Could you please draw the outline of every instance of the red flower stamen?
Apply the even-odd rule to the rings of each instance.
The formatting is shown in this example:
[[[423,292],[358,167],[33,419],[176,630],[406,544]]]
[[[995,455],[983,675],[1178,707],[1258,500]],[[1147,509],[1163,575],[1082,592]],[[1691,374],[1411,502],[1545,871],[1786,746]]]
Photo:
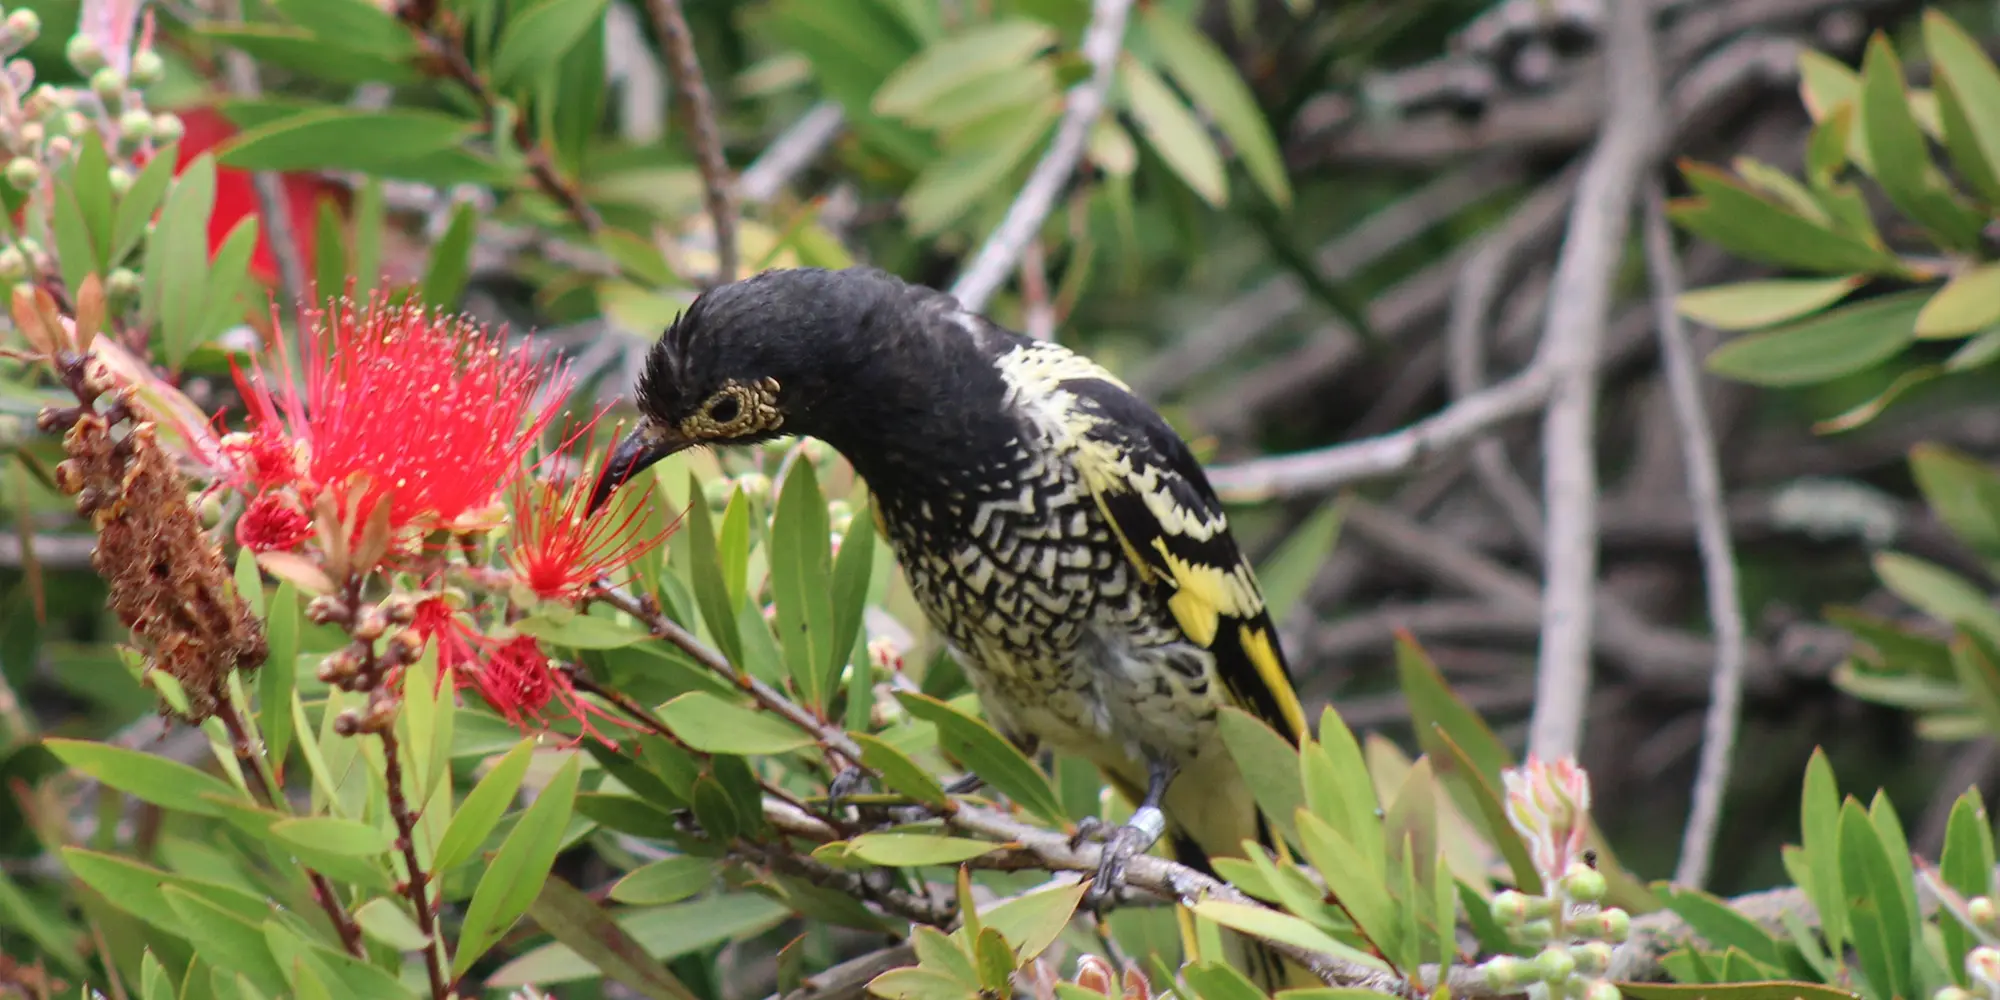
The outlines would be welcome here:
[[[308,309],[302,324],[306,368],[302,386],[297,385],[281,339],[277,348],[280,382],[274,388],[254,362],[251,376],[235,372],[249,407],[253,443],[245,447],[259,477],[283,473],[278,457],[294,446],[304,446],[297,487],[310,505],[322,490],[332,490],[344,516],[362,524],[378,503],[388,503],[391,530],[465,529],[472,516],[491,508],[504,488],[522,473],[525,455],[551,419],[569,384],[566,371],[544,378],[537,353],[525,347],[507,348],[503,337],[465,318],[429,312],[416,304],[393,308],[377,295],[363,307],[344,301],[336,311]]]
[[[477,668],[482,646],[493,645],[442,596],[432,596],[415,604],[411,627],[421,638],[437,643],[439,677],[447,670],[456,671],[457,686],[463,687],[469,683],[467,667]]]
[[[559,474],[546,481],[521,480],[514,491],[516,526],[508,561],[517,579],[541,599],[576,603],[600,579],[627,566],[664,541],[677,526],[676,522],[649,536],[640,537],[644,517],[650,510],[649,503],[617,502],[586,514],[595,476],[579,473],[562,482]],[[578,455],[587,456],[594,450],[596,418],[583,431],[566,435],[567,442],[587,434]]]
[[[253,552],[290,551],[304,543],[315,531],[312,519],[300,508],[295,499],[281,493],[263,493],[251,499],[236,524],[235,533],[238,543]]]
[[[568,739],[565,745],[574,745],[587,736],[609,746],[617,745],[592,723],[593,716],[630,729],[639,728],[578,695],[570,678],[555,666],[533,637],[519,636],[498,645],[484,663],[469,673],[469,682],[495,711],[526,733],[552,734],[552,723],[564,718],[574,719],[580,729],[578,736]],[[549,718],[552,704],[561,708],[555,719]]]

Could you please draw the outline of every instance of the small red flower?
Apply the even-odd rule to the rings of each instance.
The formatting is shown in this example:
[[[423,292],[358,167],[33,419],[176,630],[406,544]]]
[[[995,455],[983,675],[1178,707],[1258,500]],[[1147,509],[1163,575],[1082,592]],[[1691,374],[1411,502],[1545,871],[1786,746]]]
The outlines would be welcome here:
[[[332,490],[343,515],[363,524],[378,503],[389,503],[391,531],[472,530],[491,513],[503,489],[523,473],[527,451],[547,426],[568,386],[566,372],[545,377],[537,353],[525,347],[508,348],[503,337],[466,318],[428,312],[418,305],[392,306],[376,295],[363,307],[344,301],[335,311],[308,309],[301,325],[306,370],[299,386],[281,339],[277,348],[279,374],[274,387],[259,367],[235,373],[250,412],[251,443],[242,450],[251,460],[238,469],[238,479],[268,488],[283,470],[282,454],[303,454],[292,469],[301,498],[311,507],[322,490]]]
[[[280,175],[294,248],[308,275],[314,273],[317,242],[315,238],[320,200],[331,199],[338,205],[344,205],[347,193],[338,186],[309,173],[285,173]],[[262,214],[250,171],[218,166],[216,172],[215,199],[209,222],[208,247],[212,256],[242,219]],[[184,136],[179,142],[175,173],[177,177],[195,158],[226,143],[238,133],[234,125],[216,109],[207,105],[180,109],[177,113],[184,126]],[[268,222],[262,223],[251,263],[251,273],[266,284],[277,281],[277,266]]]
[[[490,645],[490,641],[482,635],[441,596],[432,596],[415,604],[411,627],[423,639],[436,642],[438,649],[438,666],[440,678],[445,670],[456,671],[460,687],[466,684],[466,668],[478,664],[482,646]]]
[[[254,552],[293,550],[313,535],[315,530],[312,520],[290,496],[279,493],[263,493],[251,499],[236,524],[235,533],[239,544]]]
[[[640,504],[614,504],[586,513],[596,475],[571,475],[566,482],[521,480],[514,491],[516,526],[508,561],[517,579],[541,599],[575,603],[601,577],[622,569],[665,540],[676,527],[671,524],[652,536],[639,537],[647,507]],[[594,448],[596,419],[592,420],[579,454],[588,456]],[[570,434],[567,439],[573,443],[580,434]]]
[[[568,676],[554,666],[533,636],[519,636],[498,645],[476,670],[469,671],[468,682],[490,706],[525,733],[550,731],[553,722],[567,716],[580,726],[580,734],[568,742],[573,745],[587,736],[607,745],[616,745],[592,723],[593,716],[627,728],[637,727],[579,696]],[[560,706],[560,714],[554,721],[547,716],[551,705]]]

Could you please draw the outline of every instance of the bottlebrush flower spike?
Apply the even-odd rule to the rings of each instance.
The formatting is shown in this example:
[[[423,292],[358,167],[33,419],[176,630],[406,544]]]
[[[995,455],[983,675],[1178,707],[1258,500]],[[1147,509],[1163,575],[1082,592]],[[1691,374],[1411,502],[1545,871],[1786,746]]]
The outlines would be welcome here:
[[[250,412],[250,440],[239,445],[235,485],[249,493],[290,486],[310,510],[323,491],[332,491],[342,517],[363,525],[379,503],[389,504],[388,524],[396,537],[441,528],[463,532],[485,526],[502,491],[523,473],[526,454],[552,418],[569,382],[565,371],[544,377],[538,354],[525,347],[507,348],[503,337],[466,318],[429,312],[416,305],[394,307],[375,295],[364,307],[345,301],[335,310],[307,309],[301,326],[305,367],[301,386],[280,340],[276,386],[259,367],[235,373]]]
[[[561,453],[556,454],[558,471],[546,481],[521,480],[514,491],[515,530],[508,562],[518,581],[540,599],[576,603],[598,579],[629,565],[670,536],[677,522],[650,536],[640,536],[650,501],[611,503],[591,514],[588,509],[592,488],[602,470],[585,476],[583,462],[561,462]],[[586,431],[564,436],[572,442],[583,435],[582,447],[572,454],[587,457],[594,451],[596,419],[592,420]],[[570,466],[576,473],[564,477],[562,465]]]
[[[1506,791],[1505,810],[1512,824],[1527,842],[1537,868],[1546,879],[1558,879],[1567,872],[1570,862],[1581,857],[1588,826],[1587,817],[1590,806],[1588,775],[1569,757],[1546,763],[1531,753],[1523,766],[1501,772]]]
[[[483,646],[491,645],[491,641],[481,634],[442,595],[433,595],[415,603],[410,627],[422,639],[436,642],[438,649],[438,667],[440,678],[446,670],[454,671],[461,688],[468,683],[467,668],[478,664]]]
[[[626,728],[637,728],[578,695],[569,677],[555,667],[533,636],[519,636],[498,645],[476,669],[466,671],[466,680],[492,708],[525,733],[551,732],[553,724],[563,718],[573,719],[580,727],[579,735],[567,741],[572,746],[587,736],[609,746],[617,745],[592,723],[593,716]],[[560,712],[551,718],[550,705],[558,706]]]
[[[253,552],[291,551],[313,536],[315,529],[311,518],[288,493],[273,492],[261,494],[251,500],[236,523],[235,534],[239,543]]]

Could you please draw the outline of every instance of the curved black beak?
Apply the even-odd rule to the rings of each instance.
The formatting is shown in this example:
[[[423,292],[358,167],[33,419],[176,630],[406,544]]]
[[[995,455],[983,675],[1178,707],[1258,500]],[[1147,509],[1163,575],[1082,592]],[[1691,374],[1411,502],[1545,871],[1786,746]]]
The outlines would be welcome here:
[[[694,444],[678,431],[643,417],[632,432],[619,442],[608,459],[589,499],[588,514],[601,508],[615,490],[652,465]]]

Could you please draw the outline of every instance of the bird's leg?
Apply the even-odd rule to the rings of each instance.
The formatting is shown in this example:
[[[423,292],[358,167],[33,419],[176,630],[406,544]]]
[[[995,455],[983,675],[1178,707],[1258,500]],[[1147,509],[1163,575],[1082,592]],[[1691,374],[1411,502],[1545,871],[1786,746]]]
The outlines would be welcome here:
[[[1164,797],[1178,769],[1173,763],[1157,759],[1148,762],[1148,781],[1145,796],[1126,823],[1109,831],[1105,836],[1099,870],[1087,894],[1086,903],[1095,905],[1113,897],[1122,884],[1126,865],[1134,857],[1146,852],[1165,832],[1166,818],[1162,808]],[[1102,826],[1080,823],[1078,838],[1097,832]]]
[[[827,794],[827,811],[829,815],[836,815],[840,812],[844,799],[866,786],[869,780],[868,772],[857,766],[850,766],[837,773],[829,783]]]

